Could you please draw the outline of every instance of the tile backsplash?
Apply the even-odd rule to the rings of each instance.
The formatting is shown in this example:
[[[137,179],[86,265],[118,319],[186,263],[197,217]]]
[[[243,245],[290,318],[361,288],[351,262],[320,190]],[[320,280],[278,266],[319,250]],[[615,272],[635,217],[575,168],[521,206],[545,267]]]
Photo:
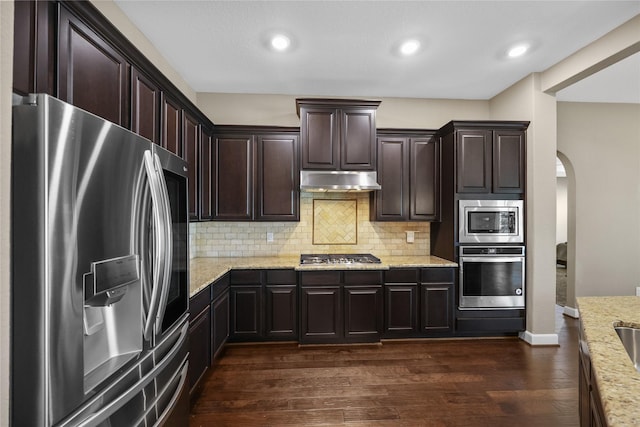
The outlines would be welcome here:
[[[298,255],[302,253],[371,253],[378,256],[403,255],[430,255],[430,224],[426,222],[369,222],[369,193],[302,193],[300,203],[300,222],[229,222],[223,221],[194,223],[190,223],[190,257],[242,257]],[[345,228],[357,230],[356,244],[340,242],[337,237],[320,240],[325,244],[314,244],[314,201],[326,200],[345,201],[339,204],[344,220],[348,221]],[[356,219],[357,223],[353,228],[353,217],[348,213],[349,206],[354,200],[357,207]],[[406,243],[406,231],[416,231],[414,243]],[[340,227],[336,224],[324,225],[324,230],[338,231]],[[273,233],[273,242],[267,242],[267,233]],[[350,243],[352,238],[348,237],[346,241]]]

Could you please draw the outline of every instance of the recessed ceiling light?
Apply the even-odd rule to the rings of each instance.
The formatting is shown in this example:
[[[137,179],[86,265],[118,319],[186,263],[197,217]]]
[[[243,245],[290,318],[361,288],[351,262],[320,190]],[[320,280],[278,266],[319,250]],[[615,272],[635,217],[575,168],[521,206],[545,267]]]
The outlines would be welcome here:
[[[528,45],[523,44],[512,47],[507,53],[508,57],[510,58],[514,58],[519,57],[525,54],[528,50]]]
[[[271,39],[271,47],[277,51],[284,51],[288,49],[291,43],[290,39],[286,36],[281,34],[280,34],[273,36]]]
[[[419,41],[414,39],[411,39],[404,42],[400,45],[400,52],[402,55],[409,56],[415,54],[418,50],[420,46],[420,42]]]

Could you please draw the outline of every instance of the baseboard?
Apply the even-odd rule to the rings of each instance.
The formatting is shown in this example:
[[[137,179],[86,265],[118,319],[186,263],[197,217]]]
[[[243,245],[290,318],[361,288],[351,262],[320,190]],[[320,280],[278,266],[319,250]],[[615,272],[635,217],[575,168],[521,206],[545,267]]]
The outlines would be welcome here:
[[[563,314],[576,319],[580,318],[578,309],[566,306],[563,309]]]
[[[519,338],[533,346],[550,346],[559,345],[559,339],[557,334],[534,334],[528,331],[524,331],[519,333]]]

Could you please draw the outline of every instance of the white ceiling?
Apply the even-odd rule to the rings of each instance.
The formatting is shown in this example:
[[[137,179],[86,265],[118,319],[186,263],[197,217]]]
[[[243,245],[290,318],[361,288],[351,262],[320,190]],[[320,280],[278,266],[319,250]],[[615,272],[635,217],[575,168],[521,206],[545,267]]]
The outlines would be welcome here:
[[[379,1],[196,1],[114,0],[196,92],[289,94],[307,96],[396,97],[467,99],[489,99],[530,73],[543,71],[640,13],[640,1],[405,1],[401,0]],[[559,99],[567,101],[640,102],[640,53],[560,92]],[[279,54],[267,48],[267,37],[275,31],[285,32],[293,41],[293,50]],[[399,42],[408,37],[418,38],[422,48],[414,57],[400,57],[395,51]],[[508,60],[504,53],[513,43],[530,43],[530,52],[524,57]]]

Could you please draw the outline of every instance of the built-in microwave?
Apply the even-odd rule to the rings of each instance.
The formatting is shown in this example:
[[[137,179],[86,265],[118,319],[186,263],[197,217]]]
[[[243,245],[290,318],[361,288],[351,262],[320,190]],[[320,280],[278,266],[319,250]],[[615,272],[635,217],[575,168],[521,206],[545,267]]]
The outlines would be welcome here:
[[[524,243],[523,200],[459,200],[459,243]]]

